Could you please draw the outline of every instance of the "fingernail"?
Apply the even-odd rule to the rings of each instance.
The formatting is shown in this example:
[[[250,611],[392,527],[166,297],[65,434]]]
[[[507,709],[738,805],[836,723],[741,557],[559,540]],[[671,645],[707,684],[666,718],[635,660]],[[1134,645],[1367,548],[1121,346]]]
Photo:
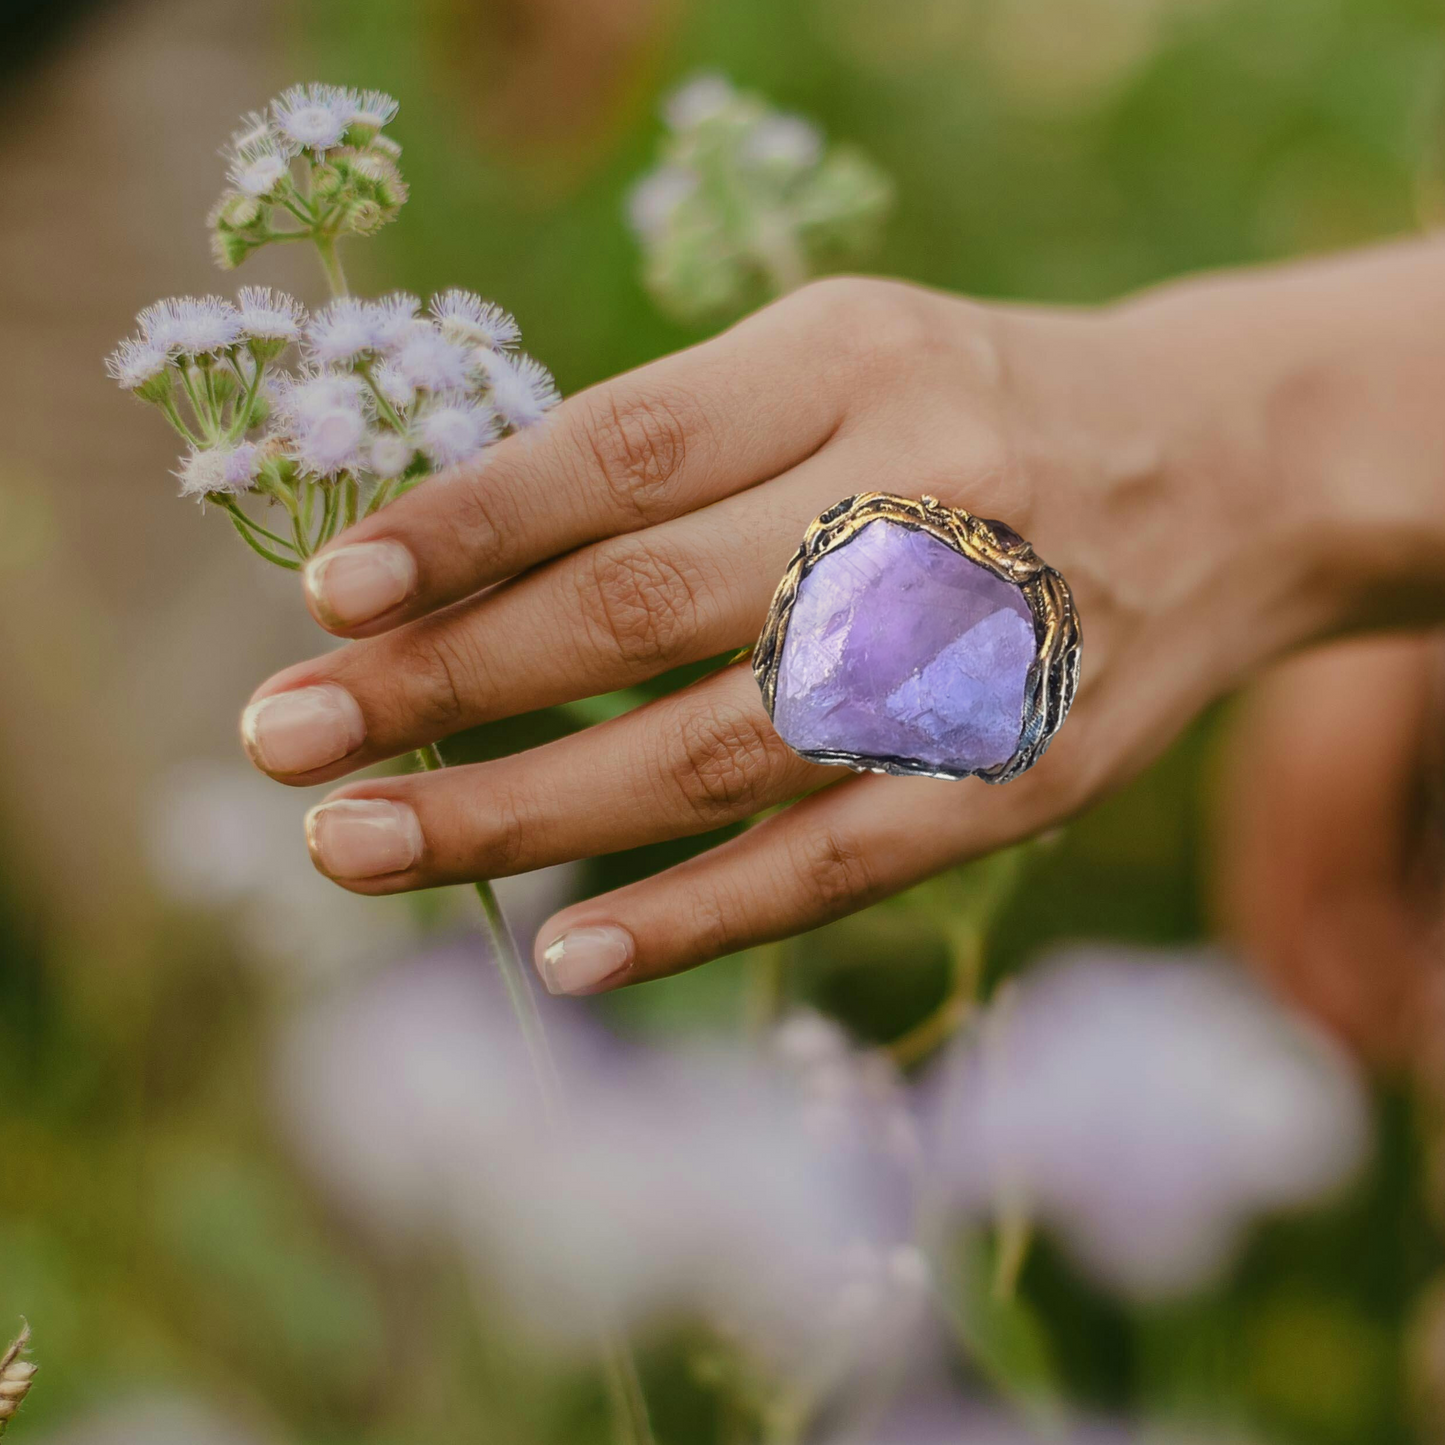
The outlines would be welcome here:
[[[314,558],[307,565],[304,576],[305,586],[319,616],[331,626],[352,626],[367,622],[401,603],[415,589],[417,578],[416,562],[408,549],[393,540],[344,546]]]
[[[595,992],[627,970],[633,958],[634,942],[630,934],[620,928],[609,926],[580,927],[565,933],[549,945],[541,955],[539,969],[548,993],[555,995],[577,995]]]
[[[363,879],[401,872],[413,866],[423,856],[423,836],[417,813],[408,805],[382,799],[344,799],[317,805],[306,817],[307,842],[313,859],[322,872],[336,879]]]
[[[303,774],[348,756],[364,742],[365,724],[355,699],[341,686],[328,684],[292,690],[266,697],[250,705],[242,716],[242,737],[247,750],[258,767],[271,774],[290,775]]]

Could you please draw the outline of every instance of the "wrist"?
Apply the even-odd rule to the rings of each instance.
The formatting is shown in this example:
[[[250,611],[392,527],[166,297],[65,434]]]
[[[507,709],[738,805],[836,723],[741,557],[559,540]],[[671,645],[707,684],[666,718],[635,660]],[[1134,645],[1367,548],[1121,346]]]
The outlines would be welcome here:
[[[1273,649],[1299,645],[1342,630],[1433,623],[1445,618],[1445,246],[1416,242],[1340,260],[1183,283],[1125,303],[1104,316],[1139,397],[1132,424],[1136,435],[1148,437],[1180,490],[1208,489],[1237,522],[1236,559],[1248,569],[1270,568],[1281,585],[1269,600],[1260,642]]]

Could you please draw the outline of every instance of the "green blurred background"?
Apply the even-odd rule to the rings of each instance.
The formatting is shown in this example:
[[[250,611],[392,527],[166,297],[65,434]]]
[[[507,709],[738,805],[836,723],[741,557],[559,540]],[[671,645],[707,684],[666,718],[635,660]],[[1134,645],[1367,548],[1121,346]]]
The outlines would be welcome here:
[[[467,1297],[444,1253],[389,1254],[333,1218],[278,1140],[266,1071],[274,1025],[315,982],[293,948],[259,940],[247,898],[176,887],[153,840],[180,761],[228,768],[234,713],[258,678],[316,645],[290,595],[172,498],[152,420],[107,391],[98,360],[136,308],[164,290],[209,289],[201,218],[221,179],[214,152],[239,112],[302,76],[392,91],[412,197],[402,221],[354,262],[362,288],[470,286],[508,305],[567,393],[699,338],[660,317],[641,289],[621,197],[656,152],[658,96],[695,68],[718,69],[863,148],[895,178],[899,204],[874,270],[980,296],[1087,304],[1191,270],[1286,257],[1411,231],[1430,205],[1445,18],[1431,0],[296,0],[268,6],[134,0],[88,6],[10,54],[0,146],[0,604],[5,610],[0,862],[0,1321],[28,1316],[43,1374],[12,1439],[44,1441],[135,1400],[189,1400],[211,1420],[174,1436],[371,1445],[604,1439],[597,1383],[538,1355]],[[1426,1128],[1406,1089],[1381,1086],[1379,1155],[1368,1179],[1328,1215],[1264,1230],[1225,1290],[1176,1310],[1130,1314],[1084,1286],[1045,1246],[1032,1255],[1023,1283],[1072,1398],[1110,1411],[1189,1401],[1283,1441],[1387,1444],[1436,1438],[1417,1386],[1418,1312],[1443,1255],[1426,1199]],[[993,919],[988,958],[995,979],[1060,938],[1196,941],[1210,931],[1209,854],[1222,708],[1125,793],[1018,861],[1029,879]],[[603,1005],[618,1028],[646,1033],[737,1028],[767,976],[881,1041],[925,1014],[944,986],[951,923],[988,882],[976,873],[943,882],[753,960],[731,960]],[[270,919],[282,932],[351,914],[352,938],[381,927],[394,957],[454,918],[442,904],[396,909],[309,892]],[[712,1414],[677,1341],[659,1341],[644,1358],[664,1441],[712,1440]],[[592,863],[545,883],[544,899],[612,884],[683,856],[668,846]],[[457,745],[471,756],[524,745],[566,725],[552,716],[519,720]],[[245,278],[317,288],[304,272],[264,257]],[[307,872],[299,846],[276,865]]]

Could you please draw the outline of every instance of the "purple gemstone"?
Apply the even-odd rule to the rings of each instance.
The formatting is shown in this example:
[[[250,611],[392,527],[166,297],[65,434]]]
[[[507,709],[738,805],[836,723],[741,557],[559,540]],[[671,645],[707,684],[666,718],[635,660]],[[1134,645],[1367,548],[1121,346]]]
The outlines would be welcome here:
[[[991,769],[1013,755],[1020,739],[1027,672],[1036,655],[1033,615],[1020,588],[996,576],[927,533],[881,519],[866,525],[851,541],[818,560],[806,576],[790,613],[777,682],[773,723],[796,751],[911,759],[943,772]]]

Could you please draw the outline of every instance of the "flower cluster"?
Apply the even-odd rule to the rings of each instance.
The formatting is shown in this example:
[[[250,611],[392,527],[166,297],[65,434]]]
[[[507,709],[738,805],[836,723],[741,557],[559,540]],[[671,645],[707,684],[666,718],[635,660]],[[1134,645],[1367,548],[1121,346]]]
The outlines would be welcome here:
[[[397,102],[385,94],[312,83],[289,88],[264,111],[247,115],[223,152],[230,184],[207,218],[217,262],[228,269],[238,266],[255,250],[271,242],[309,237],[326,246],[342,235],[368,235],[396,217],[408,193],[397,166],[401,146],[382,132],[398,111]]]
[[[503,309],[458,288],[435,297],[424,315],[420,299],[402,292],[370,301],[343,294],[309,317],[299,302],[267,287],[245,287],[234,303],[217,296],[170,298],[140,313],[138,334],[120,344],[106,363],[117,384],[158,407],[189,446],[178,472],[182,493],[222,505],[247,543],[273,563],[294,569],[341,527],[380,507],[437,469],[473,461],[493,441],[538,423],[559,398],[547,369],[517,350],[520,328]],[[232,190],[222,199],[222,212],[242,201],[286,210],[307,223],[306,229],[276,232],[272,217],[248,223],[246,247],[225,251],[234,260],[270,240],[304,237],[314,241],[334,283],[340,278],[333,245],[338,233],[374,230],[377,176],[395,169],[382,129],[397,109],[387,96],[315,85],[293,88],[272,104],[269,116],[250,116],[230,148]],[[238,504],[248,495],[285,513],[278,531]],[[388,181],[387,219],[405,196],[398,179]],[[293,171],[298,161],[308,169],[299,190]],[[283,370],[288,353],[299,355],[299,365]],[[360,164],[370,156],[375,175]]]
[[[663,110],[668,133],[659,165],[635,184],[628,197],[628,216],[645,254],[645,282],[660,306],[686,320],[737,311],[753,301],[793,289],[823,264],[848,261],[868,250],[892,205],[892,188],[886,176],[860,152],[844,145],[829,146],[822,132],[808,119],[774,110],[760,97],[738,91],[722,76],[707,74],[691,79],[668,99]]]

